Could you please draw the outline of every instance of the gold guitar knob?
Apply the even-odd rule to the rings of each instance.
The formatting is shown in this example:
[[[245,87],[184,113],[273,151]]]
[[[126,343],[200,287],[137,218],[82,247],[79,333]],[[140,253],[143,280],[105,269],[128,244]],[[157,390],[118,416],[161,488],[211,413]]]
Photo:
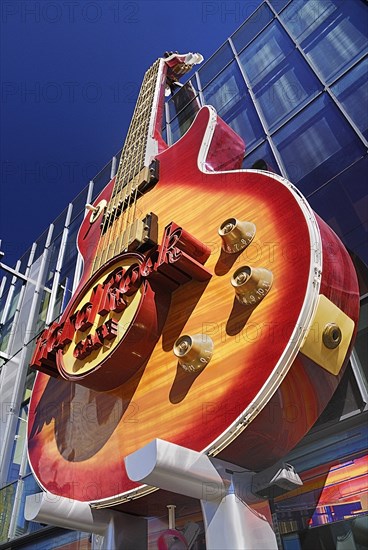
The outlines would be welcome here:
[[[218,233],[222,239],[222,248],[225,252],[230,254],[239,252],[246,248],[252,241],[256,232],[256,227],[254,223],[246,221],[240,221],[235,218],[227,218],[221,225],[218,230]]]
[[[206,366],[212,358],[214,345],[212,339],[208,336],[204,334],[197,334],[193,335],[181,335],[176,341],[173,348],[173,352],[182,368],[188,372],[197,372]]]
[[[271,271],[265,268],[260,267],[242,266],[235,271],[231,279],[231,283],[235,290],[236,297],[240,303],[249,306],[256,306],[268,293],[270,291],[273,279],[273,275]]]

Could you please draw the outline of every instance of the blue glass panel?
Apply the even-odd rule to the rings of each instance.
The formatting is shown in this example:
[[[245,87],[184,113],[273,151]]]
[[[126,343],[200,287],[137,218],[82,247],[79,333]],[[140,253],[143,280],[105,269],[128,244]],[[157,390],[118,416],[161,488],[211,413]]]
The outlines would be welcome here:
[[[265,135],[252,101],[249,95],[245,96],[239,101],[234,108],[226,112],[220,112],[219,114],[232,129],[243,138],[246,146],[246,150],[255,146],[263,139],[265,138]]]
[[[315,65],[326,81],[331,81],[348,68],[367,51],[367,36],[368,14],[367,9],[361,0],[351,0],[343,2],[339,0],[294,0],[282,13],[280,17],[284,22],[293,36],[299,41],[307,56]]]
[[[184,85],[180,88],[172,95],[168,101],[170,121],[181,111],[197,96],[197,92],[191,80]]]
[[[272,172],[279,174],[281,173],[278,166],[277,162],[273,154],[269,143],[266,141],[249,154],[246,155],[243,164],[243,169],[249,169],[253,168],[257,169],[265,169]],[[259,161],[264,161],[265,167],[261,162]],[[257,164],[254,166],[252,165]]]
[[[331,88],[336,97],[340,100],[349,115],[368,140],[368,58],[366,58],[343,77]]]
[[[254,38],[273,18],[273,14],[269,7],[264,3],[253,15],[248,18],[245,22],[232,36],[232,40],[235,47],[238,52],[240,51],[251,42]]]
[[[214,106],[218,112],[223,111],[228,111],[233,106],[246,94],[247,90],[246,85],[242,76],[239,68],[234,61],[214,80],[203,91],[205,103]]]
[[[212,83],[203,90],[203,95],[206,103],[215,107],[219,114],[245,141],[247,147],[251,147],[264,138],[264,133],[260,122],[242,76],[239,68],[235,62],[232,62]]]
[[[200,79],[202,90],[233,58],[233,54],[230,46],[228,42],[226,42],[203,66],[198,72]]]
[[[170,124],[171,138],[171,142],[174,143],[184,135],[189,128],[193,121],[198,111],[198,107],[199,107],[197,99],[195,99],[184,108],[177,117],[176,116]]]
[[[334,103],[325,93],[295,117],[273,136],[274,142],[281,156],[287,171],[289,179],[294,183],[307,195],[311,193],[328,181],[365,154],[365,148],[351,127],[343,117]]]
[[[276,20],[268,27],[261,34],[257,39],[245,49],[239,57],[241,63],[250,82],[250,86],[255,86],[263,79],[268,76],[271,71],[275,69],[294,48],[294,44]]]
[[[359,255],[357,247],[367,242],[367,208],[366,175],[368,172],[368,156],[365,157],[350,167],[312,195],[308,199],[313,208],[334,230],[351,250]],[[368,262],[367,246],[365,249],[365,256],[362,260]]]
[[[277,13],[281,12],[282,10],[291,0],[269,0],[270,3]]]
[[[285,59],[281,59],[279,64],[275,66],[259,84],[254,87],[255,96],[258,100],[268,126],[271,132],[322,90],[322,86],[309,67],[299,52],[293,51]]]

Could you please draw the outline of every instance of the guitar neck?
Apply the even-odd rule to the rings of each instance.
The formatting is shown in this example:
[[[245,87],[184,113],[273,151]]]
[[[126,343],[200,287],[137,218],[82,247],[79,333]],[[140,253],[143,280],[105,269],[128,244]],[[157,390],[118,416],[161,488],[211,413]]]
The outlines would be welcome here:
[[[140,91],[126,139],[122,152],[112,195],[112,200],[123,190],[144,167],[149,165],[151,159],[157,154],[158,150],[156,141],[153,136],[158,106],[160,99],[161,83],[163,79],[163,75],[165,64],[162,59],[158,59],[148,70],[145,75]]]
[[[144,233],[146,227],[150,225],[146,220],[151,219],[151,213],[146,212],[143,219],[138,216],[136,204],[140,196],[148,190],[158,181],[157,170],[157,164],[154,160],[160,149],[167,148],[161,137],[161,127],[164,102],[165,86],[172,85],[195,64],[201,62],[203,58],[198,54],[191,54],[183,55],[171,54],[165,58],[160,58],[149,68],[145,74],[121,156],[113,189],[102,220],[100,237],[92,269],[92,274],[108,261],[123,252],[129,250],[134,250],[150,240],[150,235]]]
[[[92,273],[94,273],[109,260],[128,248],[133,243],[139,243],[142,239],[143,221],[136,219],[136,203],[142,191],[142,185],[146,180],[150,181],[150,174],[149,165],[158,152],[158,144],[156,139],[159,109],[159,105],[162,99],[166,73],[165,64],[162,59],[158,59],[146,72],[140,91],[121,156],[110,200],[107,204],[101,226],[101,233],[93,265]]]

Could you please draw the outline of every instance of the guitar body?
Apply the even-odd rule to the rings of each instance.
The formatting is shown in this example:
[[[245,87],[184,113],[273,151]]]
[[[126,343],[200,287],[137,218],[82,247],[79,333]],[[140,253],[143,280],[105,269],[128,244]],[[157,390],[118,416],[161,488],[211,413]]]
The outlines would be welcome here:
[[[211,273],[207,280],[191,280],[166,293],[156,293],[154,314],[160,318],[156,335],[147,325],[137,341],[135,349],[146,348],[145,355],[140,364],[132,369],[120,385],[104,391],[41,373],[37,375],[30,406],[28,430],[30,464],[41,486],[55,494],[101,505],[113,505],[126,502],[128,511],[147,513],[144,497],[154,490],[131,482],[124,470],[124,457],[140,448],[156,437],[222,458],[246,468],[261,470],[284,456],[309,430],[328,402],[341,379],[352,343],[352,338],[338,373],[330,372],[301,352],[306,330],[313,321],[319,298],[322,294],[357,325],[359,294],[353,265],[343,246],[326,224],[315,216],[294,187],[279,176],[265,172],[239,169],[242,157],[242,141],[217,116],[213,108],[203,107],[186,135],[174,145],[159,152],[160,175],[158,184],[139,199],[137,206],[142,216],[151,211],[157,215],[159,240],[168,225],[174,222],[209,248],[211,253],[204,267]],[[266,297],[251,311],[238,302],[230,282],[233,272],[242,265],[261,266],[273,272],[272,287]],[[213,357],[204,368],[193,373],[183,370],[173,352],[174,343],[183,334],[206,334],[214,343]],[[249,246],[237,254],[228,254],[222,250],[218,227],[229,217],[254,222],[257,233]],[[89,283],[100,232],[98,222],[91,225],[89,213],[79,231],[78,246],[84,260],[84,272],[75,296],[82,295],[93,286]],[[118,346],[112,354],[115,370],[129,368],[128,362]],[[109,202],[114,184],[112,180],[94,203]],[[62,318],[66,318],[77,308],[74,297]],[[112,269],[108,265],[95,275],[101,279]],[[110,265],[119,264],[119,256]],[[157,493],[146,498],[158,499]]]

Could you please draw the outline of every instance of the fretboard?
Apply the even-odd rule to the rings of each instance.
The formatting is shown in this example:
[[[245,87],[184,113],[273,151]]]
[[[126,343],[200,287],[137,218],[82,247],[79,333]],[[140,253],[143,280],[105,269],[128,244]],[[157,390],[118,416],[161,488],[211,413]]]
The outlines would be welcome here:
[[[114,189],[112,195],[112,201],[122,190],[142,169],[144,165],[147,143],[149,136],[149,129],[155,95],[156,83],[159,71],[160,59],[158,59],[150,68],[146,73],[144,78],[123,149],[122,152],[116,178]]]
[[[110,259],[127,249],[132,242],[139,240],[143,221],[136,219],[136,202],[138,198],[138,187],[141,182],[140,176],[144,167],[148,163],[146,152],[153,139],[150,133],[152,119],[155,115],[155,101],[159,88],[160,58],[152,66],[145,74],[121,156],[112,194],[104,215],[101,226],[101,234],[97,249],[92,272],[95,272]]]

